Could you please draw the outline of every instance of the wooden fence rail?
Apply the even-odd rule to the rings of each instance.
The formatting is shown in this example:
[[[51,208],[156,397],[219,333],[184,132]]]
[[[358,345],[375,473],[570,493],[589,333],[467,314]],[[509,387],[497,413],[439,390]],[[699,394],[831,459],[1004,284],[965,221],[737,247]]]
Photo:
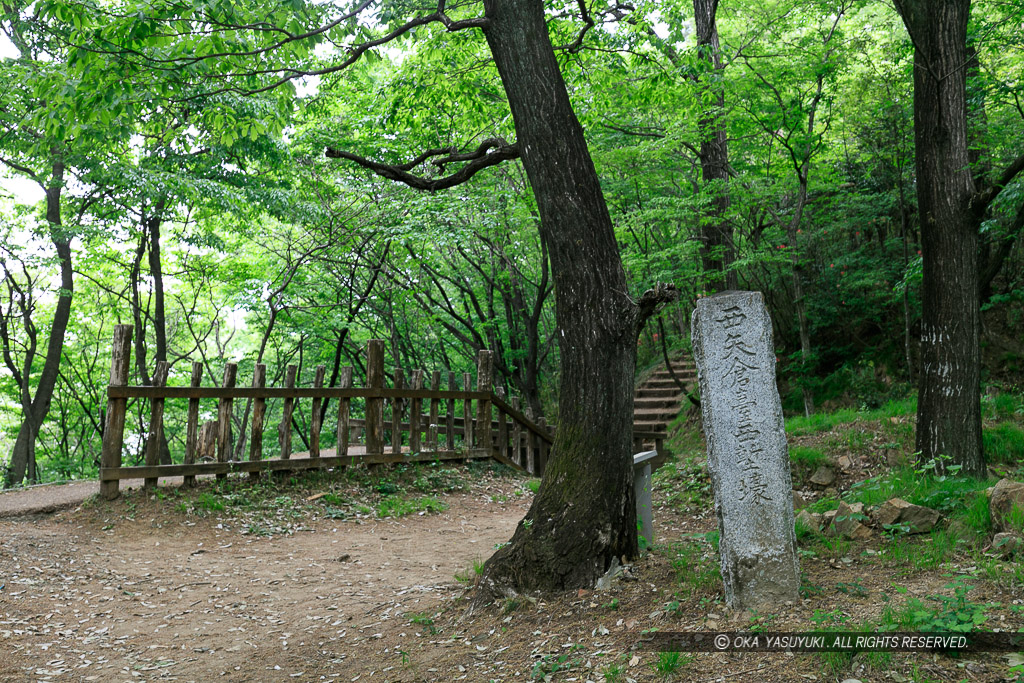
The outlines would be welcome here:
[[[338,387],[323,387],[324,369],[317,367],[313,387],[296,387],[297,367],[288,366],[283,387],[266,387],[266,365],[256,364],[251,386],[237,386],[237,364],[226,364],[221,387],[201,387],[202,364],[193,362],[189,386],[167,386],[168,366],[164,363],[156,369],[153,386],[128,386],[133,326],[117,325],[114,335],[107,409],[100,464],[101,495],[110,500],[119,496],[119,480],[142,478],[147,486],[156,486],[159,477],[182,476],[186,485],[194,484],[196,475],[213,474],[222,479],[232,472],[247,472],[256,479],[264,472],[340,467],[359,464],[491,458],[539,476],[543,473],[553,437],[542,418],[536,421],[520,410],[517,397],[509,401],[492,387],[492,351],[479,352],[475,391],[470,373],[463,374],[461,388],[456,388],[456,374],[448,372],[448,388],[442,391],[440,372],[430,374],[430,388],[424,388],[426,373],[414,370],[406,387],[404,370],[395,368],[393,387],[385,387],[383,340],[370,340],[367,346],[367,386],[354,388],[352,367],[342,368]],[[165,403],[169,400],[188,400],[184,464],[157,464],[164,427]],[[122,466],[128,399],[149,399],[150,418],[145,450],[145,466]],[[231,430],[233,402],[238,399],[252,399],[248,460],[234,460],[235,444]],[[292,458],[292,418],[298,402],[311,400],[311,413],[308,456]],[[266,405],[268,399],[282,399],[282,421],[277,425],[280,456],[269,460],[263,457]],[[337,445],[333,454],[321,448],[323,400],[336,400],[336,436]],[[201,400],[217,400],[217,421],[199,425]],[[364,400],[364,419],[352,417],[352,399]],[[461,403],[461,416],[456,415],[456,403]]]

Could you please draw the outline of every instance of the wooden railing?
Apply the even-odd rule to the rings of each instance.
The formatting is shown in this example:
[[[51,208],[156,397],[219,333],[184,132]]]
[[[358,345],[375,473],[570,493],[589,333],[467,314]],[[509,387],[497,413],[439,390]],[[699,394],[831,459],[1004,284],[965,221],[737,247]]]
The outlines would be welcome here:
[[[393,387],[385,387],[383,340],[371,340],[367,346],[367,386],[353,387],[352,367],[342,368],[337,387],[323,387],[324,369],[318,366],[312,387],[296,387],[296,366],[288,366],[283,387],[266,387],[266,365],[255,365],[252,387],[236,387],[237,364],[226,364],[221,387],[201,387],[203,364],[193,363],[189,386],[167,386],[168,363],[158,363],[152,386],[128,386],[132,325],[119,325],[115,327],[107,410],[100,465],[101,495],[111,500],[119,495],[119,480],[141,478],[149,488],[157,485],[159,477],[182,476],[186,485],[194,484],[196,475],[211,474],[224,479],[231,472],[248,472],[257,479],[261,472],[343,467],[347,465],[491,458],[538,476],[542,475],[553,438],[542,417],[536,422],[521,411],[517,397],[507,402],[501,391],[492,388],[493,357],[490,351],[479,352],[475,391],[470,389],[472,378],[469,372],[462,376],[462,389],[457,389],[455,373],[448,372],[448,390],[441,390],[441,373],[432,372],[429,389],[424,388],[426,376],[422,370],[413,371],[406,387],[403,369],[395,367]],[[158,464],[164,428],[164,409],[166,400],[188,400],[184,463]],[[150,415],[143,465],[122,466],[128,399],[149,399]],[[233,460],[232,414],[235,399],[252,400],[248,460]],[[293,458],[291,442],[293,415],[298,401],[312,401],[307,455]],[[282,416],[277,431],[280,457],[265,460],[263,452],[266,408],[269,399],[282,399]],[[325,399],[336,401],[336,446],[333,455],[321,451],[321,408]],[[217,420],[203,425],[198,424],[202,400],[217,400]],[[363,399],[364,418],[352,417],[352,399]]]

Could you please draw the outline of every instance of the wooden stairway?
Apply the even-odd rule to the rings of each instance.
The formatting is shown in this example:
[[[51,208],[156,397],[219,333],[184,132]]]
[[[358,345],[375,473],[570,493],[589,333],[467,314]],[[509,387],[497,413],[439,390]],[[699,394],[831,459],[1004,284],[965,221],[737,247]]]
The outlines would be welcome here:
[[[681,411],[686,398],[664,364],[657,368],[636,390],[634,401],[634,424],[633,428],[635,444],[656,444],[666,436],[667,426]],[[696,381],[696,371],[693,361],[687,357],[677,357],[671,360],[672,369],[679,381],[683,383],[687,391],[691,391]]]

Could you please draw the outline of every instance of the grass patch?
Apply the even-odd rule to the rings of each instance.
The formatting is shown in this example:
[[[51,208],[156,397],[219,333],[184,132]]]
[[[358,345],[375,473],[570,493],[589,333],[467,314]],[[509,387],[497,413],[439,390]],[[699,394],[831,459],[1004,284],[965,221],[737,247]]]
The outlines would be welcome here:
[[[409,499],[394,495],[387,495],[376,504],[375,511],[377,516],[382,518],[391,517],[401,517],[419,513],[426,513],[441,512],[447,509],[447,504],[433,496],[427,496]]]
[[[801,467],[809,471],[813,471],[818,467],[824,465],[828,462],[828,456],[821,450],[816,448],[798,445],[793,445],[789,449],[790,460],[794,466]]]
[[[928,603],[916,598],[910,598],[900,607],[885,606],[877,626],[878,631],[920,631],[965,633],[978,630],[988,619],[987,610],[998,607],[998,603],[977,603],[969,600],[967,595],[974,588],[961,577],[945,586],[953,595],[931,595],[927,597]]]
[[[848,502],[860,502],[867,506],[877,506],[895,496],[911,503],[931,508],[948,515],[966,507],[969,499],[980,491],[992,485],[992,481],[949,475],[934,475],[935,468],[927,465],[905,466],[855,484],[842,497]]]
[[[822,514],[825,512],[837,509],[840,503],[840,500],[836,498],[822,498],[807,506],[807,511],[815,513]]]
[[[1018,464],[1024,461],[1024,428],[1010,422],[1003,422],[994,426],[983,429],[983,446],[986,459],[989,463]]]
[[[849,555],[854,546],[854,542],[841,536],[828,536],[822,533],[809,530],[804,537],[804,547],[800,548],[800,554],[816,557],[838,559]]]
[[[654,486],[668,494],[668,500],[671,505],[685,511],[691,506],[703,507],[711,504],[712,496],[710,480],[705,467],[703,457],[692,456],[684,458],[677,458],[665,463],[654,475]]]
[[[474,559],[471,567],[459,571],[455,573],[454,577],[459,583],[468,584],[474,583],[477,577],[482,576],[485,564],[484,560],[478,559]]]
[[[843,409],[832,413],[816,413],[809,417],[799,416],[790,417],[786,421],[786,432],[792,436],[801,436],[830,430],[840,425],[861,421],[883,420],[887,418],[911,415],[916,413],[917,403],[916,397],[890,401],[880,408],[872,410]]]
[[[665,551],[675,572],[678,585],[676,595],[681,598],[688,599],[698,596],[711,596],[717,592],[721,584],[721,576],[713,548],[708,548],[699,539],[670,544]],[[706,539],[709,545],[712,545],[710,539]]]
[[[216,494],[208,492],[202,492],[196,499],[194,508],[202,513],[206,513],[223,511],[227,508],[224,503]]]
[[[987,535],[992,529],[991,511],[989,501],[981,492],[977,492],[968,497],[962,510],[954,514],[953,519],[958,520],[965,526],[981,535]]]
[[[692,411],[695,407],[684,398],[681,411],[667,426],[668,438],[666,442],[666,447],[669,452],[686,456],[703,457],[705,452],[705,446],[703,437],[699,427],[692,417]]]
[[[1013,504],[1005,519],[1005,526],[1011,530],[1019,533],[1024,532],[1024,508],[1016,504]]]
[[[333,471],[312,471],[276,476],[266,476],[256,480],[245,477],[229,477],[223,480],[201,482],[197,489],[158,489],[153,496],[180,513],[200,516],[219,515],[237,522],[239,530],[251,536],[276,535],[302,529],[306,519],[344,520],[359,517],[398,517],[444,511],[448,507],[439,494],[466,487],[473,475],[460,468],[444,467],[439,463],[403,463],[398,465],[373,469],[355,466]]]
[[[961,633],[979,630],[988,619],[987,610],[998,605],[994,603],[981,604],[971,601],[967,596],[972,587],[961,578],[945,586],[953,595],[929,595],[926,602],[916,598],[908,598],[901,606],[887,603],[879,618],[852,625],[844,614],[838,610],[831,612],[816,611],[811,620],[817,625],[816,631],[827,633],[831,632],[874,633],[913,631],[918,632],[950,632]],[[816,657],[822,662],[823,669],[832,675],[837,675],[848,669],[853,658],[856,653],[852,651],[816,653]],[[864,664],[870,669],[878,670],[890,666],[892,659],[891,652],[862,652],[860,656]],[[897,593],[905,593],[907,589],[896,586]],[[890,597],[883,593],[882,598],[888,601]]]
[[[654,671],[662,677],[668,677],[674,674],[694,661],[696,657],[694,653],[671,652],[659,652],[658,659],[653,665]]]
[[[1017,393],[1002,392],[994,394],[984,393],[981,400],[983,414],[986,419],[993,420],[1011,420],[1015,418],[1019,419],[1024,413],[1024,395]]]
[[[342,506],[348,504],[349,502],[345,497],[333,492],[326,492],[320,499],[324,504],[334,506]]]
[[[412,483],[412,488],[421,493],[448,492],[467,489],[467,485],[460,473],[454,469],[434,464],[424,467],[417,467],[415,471],[416,476]]]
[[[929,534],[918,537],[911,537],[900,535],[891,535],[881,549],[881,555],[885,563],[892,566],[904,567],[914,571],[921,571],[937,569],[952,558],[956,550],[958,538],[955,534],[943,529],[935,529]]]

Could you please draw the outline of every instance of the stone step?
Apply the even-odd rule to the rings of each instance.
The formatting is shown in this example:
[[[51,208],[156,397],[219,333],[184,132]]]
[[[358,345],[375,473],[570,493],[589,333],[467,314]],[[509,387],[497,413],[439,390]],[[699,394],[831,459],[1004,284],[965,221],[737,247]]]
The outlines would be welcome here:
[[[633,430],[639,432],[666,431],[668,422],[645,422],[634,422]]]
[[[668,369],[663,364],[650,374],[635,392],[634,405],[634,432],[666,431],[668,424],[681,412],[684,394]],[[695,366],[690,358],[675,358],[670,361],[673,373],[687,388],[696,382]]]
[[[679,412],[678,406],[671,408],[634,409],[634,422],[639,420],[648,421],[667,421],[673,419]]]
[[[682,365],[674,364],[671,367],[674,372],[679,373],[695,372],[695,365],[691,364]],[[667,374],[668,370],[665,366],[661,366],[652,371],[652,374]]]
[[[679,364],[675,363],[670,367],[677,372],[691,372],[695,370],[695,365],[691,363]],[[654,373],[667,372],[667,368],[663,364],[653,370]]]
[[[653,388],[642,386],[636,391],[635,399],[646,398],[652,398],[656,397],[673,398],[676,400],[682,400],[683,393],[677,387],[667,388]]]
[[[636,397],[634,400],[634,410],[643,409],[652,409],[665,408],[678,410],[681,400],[677,397]]]
[[[679,389],[677,384],[674,380],[670,379],[655,379],[647,380],[641,387],[647,389],[666,388],[670,388]],[[694,380],[687,380],[681,377],[680,380],[684,385],[691,384]]]
[[[641,386],[645,385],[650,382],[673,381],[673,376],[666,372],[664,373],[657,373],[647,378]],[[685,383],[694,382],[696,381],[696,374],[692,372],[687,373],[678,371],[674,377]]]

